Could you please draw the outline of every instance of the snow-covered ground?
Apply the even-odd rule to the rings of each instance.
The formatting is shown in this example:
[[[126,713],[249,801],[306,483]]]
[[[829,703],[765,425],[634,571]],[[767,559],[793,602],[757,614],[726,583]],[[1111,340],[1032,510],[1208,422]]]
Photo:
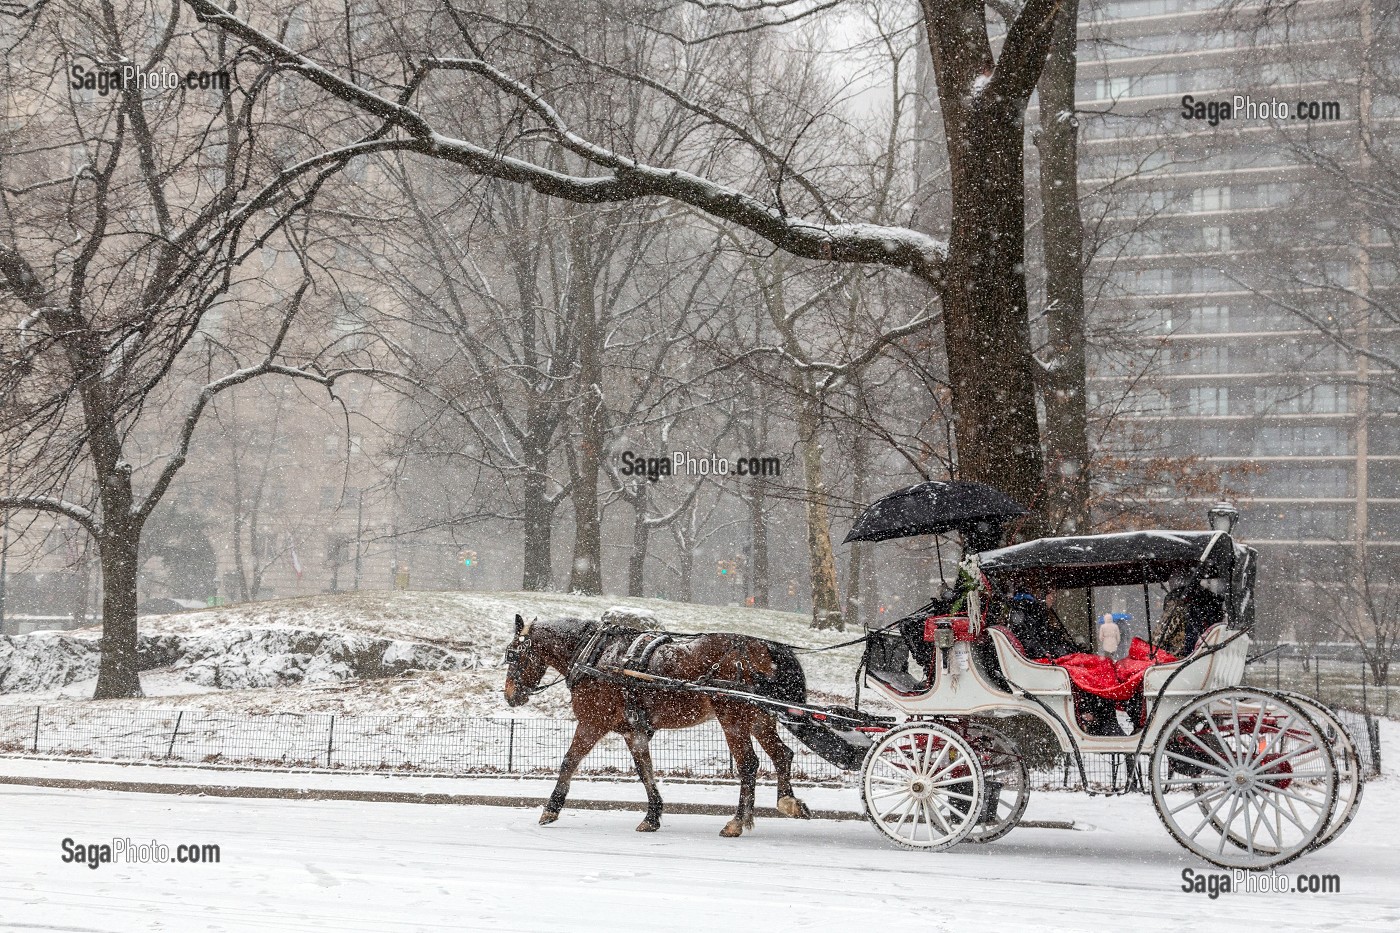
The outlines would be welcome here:
[[[1337,894],[1200,894],[1182,892],[1182,870],[1210,871],[1169,839],[1145,797],[1091,798],[1076,794],[1036,794],[1026,818],[1076,821],[1083,830],[1019,829],[997,843],[931,855],[891,848],[864,822],[760,820],[754,832],[736,840],[716,835],[725,817],[668,815],[659,834],[635,834],[636,812],[568,810],[556,825],[541,828],[533,810],[496,807],[189,797],[0,786],[0,929],[98,931],[330,931],[511,930],[580,933],[638,931],[858,931],[886,928],[927,931],[1090,930],[1170,931],[1335,929],[1348,931],[1394,930],[1400,921],[1400,782],[1393,775],[1368,787],[1359,819],[1336,844],[1285,867],[1285,874],[1337,874],[1342,888]],[[61,862],[63,838],[85,845],[118,838],[140,842],[217,844],[218,864],[101,864],[97,869]],[[818,806],[844,794],[857,807],[854,790],[803,791]],[[678,801],[695,789],[667,784],[666,797]],[[577,782],[574,796],[597,795],[589,782]],[[640,789],[629,783],[613,790],[641,799]],[[517,781],[492,781],[502,794]],[[388,784],[404,779],[358,776]]]
[[[657,600],[536,593],[366,592],[285,599],[142,619],[143,646],[153,668],[144,674],[145,701],[106,701],[103,706],[147,706],[247,712],[322,712],[342,714],[399,714],[416,712],[447,716],[504,715],[499,664],[517,611],[529,618],[571,615],[596,619],[611,605],[649,609],[666,629],[678,632],[728,630],[806,645],[820,645],[846,640],[841,634],[811,632],[804,616],[765,610],[706,606]],[[85,700],[92,695],[97,667],[97,629],[0,638],[0,703],[31,705],[59,700]],[[859,647],[802,656],[814,696],[831,700],[850,696]],[[559,716],[567,711],[567,695],[561,690],[543,694],[516,715]]]

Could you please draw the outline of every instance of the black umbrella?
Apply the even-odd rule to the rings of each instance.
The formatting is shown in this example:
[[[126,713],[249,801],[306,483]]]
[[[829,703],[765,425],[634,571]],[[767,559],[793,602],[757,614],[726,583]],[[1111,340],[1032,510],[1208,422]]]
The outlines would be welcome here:
[[[919,484],[888,494],[870,505],[859,517],[843,543],[855,541],[876,541],[957,530],[965,534],[977,531],[978,522],[998,526],[1007,520],[1027,514],[1028,510],[1000,491],[982,483],[966,481],[933,481]]]

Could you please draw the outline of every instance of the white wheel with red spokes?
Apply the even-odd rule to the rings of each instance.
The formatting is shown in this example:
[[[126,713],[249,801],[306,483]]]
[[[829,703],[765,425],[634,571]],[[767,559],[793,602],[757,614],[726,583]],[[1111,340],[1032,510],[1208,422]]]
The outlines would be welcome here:
[[[1151,789],[1158,814],[1174,838],[1191,852],[1220,867],[1259,870],[1283,864],[1307,851],[1327,830],[1337,799],[1337,772],[1324,731],[1298,701],[1255,688],[1230,687],[1200,696],[1173,716],[1160,735],[1151,760]]]
[[[1314,849],[1324,846],[1339,836],[1351,822],[1357,810],[1363,789],[1362,773],[1359,753],[1350,735],[1332,711],[1317,701],[1304,695],[1286,691],[1278,691],[1279,695],[1295,702],[1305,710],[1321,728],[1330,749],[1337,772],[1337,802],[1327,827],[1313,844]]]
[[[948,848],[967,838],[982,817],[986,786],[977,753],[965,738],[935,722],[913,722],[887,732],[867,753],[862,773],[862,793],[868,819],[890,840],[904,847],[934,851]]]

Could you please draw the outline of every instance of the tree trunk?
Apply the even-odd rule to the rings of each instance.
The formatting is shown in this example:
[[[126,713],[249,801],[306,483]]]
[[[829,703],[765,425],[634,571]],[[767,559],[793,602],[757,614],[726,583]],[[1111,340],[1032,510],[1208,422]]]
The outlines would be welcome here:
[[[689,539],[678,541],[680,545],[678,549],[678,583],[679,589],[678,600],[687,603],[693,602],[694,588],[694,551]]]
[[[751,578],[753,605],[758,608],[769,608],[771,604],[771,578],[766,511],[766,478],[754,477],[749,502],[752,549],[751,558]]]
[[[628,564],[628,595],[632,597],[644,597],[645,565],[649,540],[650,526],[646,523],[647,514],[648,484],[644,481],[638,490],[634,501],[635,509],[632,547]]]
[[[806,508],[809,566],[811,578],[813,608],[812,627],[818,629],[843,629],[835,560],[831,542],[829,514],[822,474],[819,417],[815,402],[801,374],[794,372],[792,379],[798,406],[798,443],[803,464],[804,496]]]
[[[548,501],[546,492],[548,480],[545,471],[532,465],[524,478],[523,537],[523,566],[522,589],[526,591],[546,591],[550,588],[552,579],[552,528],[553,504]]]
[[[866,478],[869,471],[867,439],[860,423],[865,403],[862,383],[858,379],[854,385],[854,398],[853,402],[855,417],[852,422],[852,501],[858,505],[866,501]],[[865,590],[864,569],[865,546],[859,543],[852,543],[849,556],[846,589],[845,617],[848,622],[862,622],[868,627],[871,617],[871,612],[862,605]]]
[[[1084,230],[1078,194],[1076,93],[1078,0],[1063,0],[1048,59],[1039,83],[1040,130],[1035,139],[1039,151],[1049,352],[1043,383],[1046,421],[1047,492],[1046,507],[1048,529],[1053,533],[1080,534],[1089,531],[1089,451],[1087,421],[1084,270]]]
[[[140,527],[133,520],[110,522],[98,542],[104,584],[102,597],[103,613],[100,664],[94,700],[143,696],[138,669],[137,584]]]
[[[578,338],[579,368],[580,441],[575,456],[575,480],[572,495],[575,514],[575,537],[569,591],[590,595],[600,595],[603,591],[601,568],[601,524],[599,486],[604,438],[604,401],[602,393],[601,345],[602,336],[597,318],[596,300],[584,240],[585,226],[581,223],[574,225],[570,239],[572,264],[569,300],[574,303]]]
[[[1004,50],[999,61],[994,61],[987,35],[983,0],[923,0],[926,30],[935,69],[949,159],[952,209],[948,257],[941,292],[960,478],[990,483],[1033,509],[1041,505],[1044,476],[1037,415],[1024,266],[1024,113],[1029,94],[1039,75],[1050,33],[1046,27],[1042,44],[1036,24],[1019,34],[1018,68]],[[1017,23],[1029,16],[1038,25],[1054,4],[1029,0]]]
[[[1039,82],[1040,130],[1035,139],[1039,151],[1048,353],[1042,384],[1045,419],[1046,480],[1045,514],[1048,534],[1084,534],[1091,529],[1089,509],[1090,461],[1087,416],[1085,305],[1083,282],[1085,236],[1078,191],[1076,95],[1077,54],[1076,49],[1079,0],[1062,0],[1047,61]],[[1056,606],[1067,630],[1089,645],[1093,645],[1093,625],[1083,590],[1064,592]]]

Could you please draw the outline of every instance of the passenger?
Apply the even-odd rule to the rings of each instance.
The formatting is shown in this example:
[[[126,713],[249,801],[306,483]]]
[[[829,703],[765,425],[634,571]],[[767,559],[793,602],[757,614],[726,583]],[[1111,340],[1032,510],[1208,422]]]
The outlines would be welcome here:
[[[1073,640],[1053,610],[1054,592],[1050,591],[1043,596],[1032,591],[1022,590],[1012,597],[1008,623],[1008,627],[1020,642],[1026,656],[1035,659],[1047,658],[1052,659],[1078,652],[1082,649]]]
[[[1160,637],[1156,641],[1156,645],[1178,657],[1184,657],[1192,652],[1205,631],[1224,620],[1224,599],[1220,592],[1223,587],[1219,579],[1196,580],[1194,576],[1186,573],[1177,573],[1168,580],[1168,591],[1163,602],[1163,625]]]

